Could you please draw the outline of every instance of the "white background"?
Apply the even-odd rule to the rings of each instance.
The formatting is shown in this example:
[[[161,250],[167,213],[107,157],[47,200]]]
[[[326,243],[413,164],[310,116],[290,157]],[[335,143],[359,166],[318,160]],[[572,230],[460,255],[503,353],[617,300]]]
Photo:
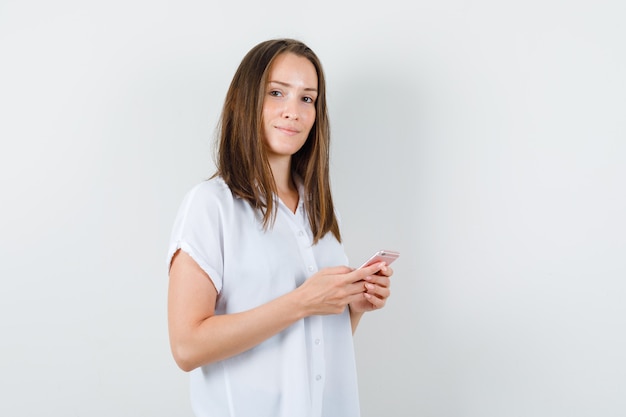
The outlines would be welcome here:
[[[364,317],[356,337],[363,417],[626,416],[626,117],[626,15],[622,1],[468,1],[302,2],[116,1],[1,1],[0,17],[0,416],[190,416],[186,374],[176,368],[169,352],[166,323],[166,248],[175,212],[186,190],[212,173],[212,138],[226,90],[240,59],[254,44],[272,37],[299,37],[315,50],[326,67],[333,136],[332,177],[348,253],[355,266],[378,248],[401,250],[388,307]]]

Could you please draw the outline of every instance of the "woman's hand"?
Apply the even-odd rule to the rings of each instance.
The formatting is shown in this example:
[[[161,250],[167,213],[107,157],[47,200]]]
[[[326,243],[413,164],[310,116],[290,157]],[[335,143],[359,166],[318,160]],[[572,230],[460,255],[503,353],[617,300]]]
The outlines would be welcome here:
[[[366,279],[379,271],[385,264],[381,262],[364,268],[354,269],[344,266],[325,268],[308,278],[297,290],[300,302],[306,309],[306,315],[315,315],[338,314],[344,311],[346,306],[365,301],[368,306],[372,305],[367,297],[382,297],[386,298],[384,290],[370,289],[371,294],[364,295],[368,290],[367,286],[376,281]],[[382,284],[389,285],[387,276],[380,276]],[[375,295],[380,293],[383,295]]]
[[[366,276],[361,284],[364,286],[364,291],[359,298],[349,304],[351,313],[361,314],[370,311],[382,308],[385,306],[387,298],[390,296],[390,278],[393,274],[392,268],[383,264],[378,271],[374,274]]]

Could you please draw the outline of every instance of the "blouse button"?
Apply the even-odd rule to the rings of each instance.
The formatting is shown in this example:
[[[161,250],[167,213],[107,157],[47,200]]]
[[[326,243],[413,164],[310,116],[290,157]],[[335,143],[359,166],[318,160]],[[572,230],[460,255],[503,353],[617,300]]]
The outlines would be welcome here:
[[[315,268],[311,265],[310,266],[309,264],[308,269],[311,273],[314,269]]]
[[[316,345],[320,345],[321,341],[319,338],[317,340],[316,338],[314,342],[315,344]]]
[[[303,231],[299,231],[298,234],[298,236],[302,237],[304,234],[304,232]]]
[[[316,375],[315,379],[317,380],[315,381],[320,381],[322,378],[322,376],[318,374],[319,375]]]

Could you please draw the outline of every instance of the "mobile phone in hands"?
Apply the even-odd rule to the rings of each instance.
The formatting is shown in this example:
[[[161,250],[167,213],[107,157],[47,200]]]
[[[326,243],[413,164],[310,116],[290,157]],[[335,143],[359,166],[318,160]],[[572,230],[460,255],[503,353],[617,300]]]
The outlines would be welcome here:
[[[379,262],[384,261],[388,267],[392,263],[399,257],[399,252],[387,250],[379,250],[372,255],[368,260],[359,267],[359,269],[373,264]]]

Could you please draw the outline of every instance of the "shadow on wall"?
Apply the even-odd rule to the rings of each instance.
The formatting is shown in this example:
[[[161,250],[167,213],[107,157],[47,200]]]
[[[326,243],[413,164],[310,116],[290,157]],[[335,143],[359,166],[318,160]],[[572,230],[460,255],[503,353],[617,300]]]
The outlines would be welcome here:
[[[415,229],[414,219],[419,216],[420,204],[420,186],[424,180],[422,173],[422,151],[425,141],[425,102],[421,86],[414,82],[418,77],[401,73],[393,73],[388,68],[381,72],[371,68],[353,77],[339,79],[336,86],[328,88],[338,98],[330,103],[330,111],[333,135],[332,174],[337,202],[343,216],[342,222],[346,240],[356,246],[355,255],[367,255],[359,252],[374,249],[363,245],[383,246],[390,249],[410,251]],[[355,69],[367,66],[354,65]]]

